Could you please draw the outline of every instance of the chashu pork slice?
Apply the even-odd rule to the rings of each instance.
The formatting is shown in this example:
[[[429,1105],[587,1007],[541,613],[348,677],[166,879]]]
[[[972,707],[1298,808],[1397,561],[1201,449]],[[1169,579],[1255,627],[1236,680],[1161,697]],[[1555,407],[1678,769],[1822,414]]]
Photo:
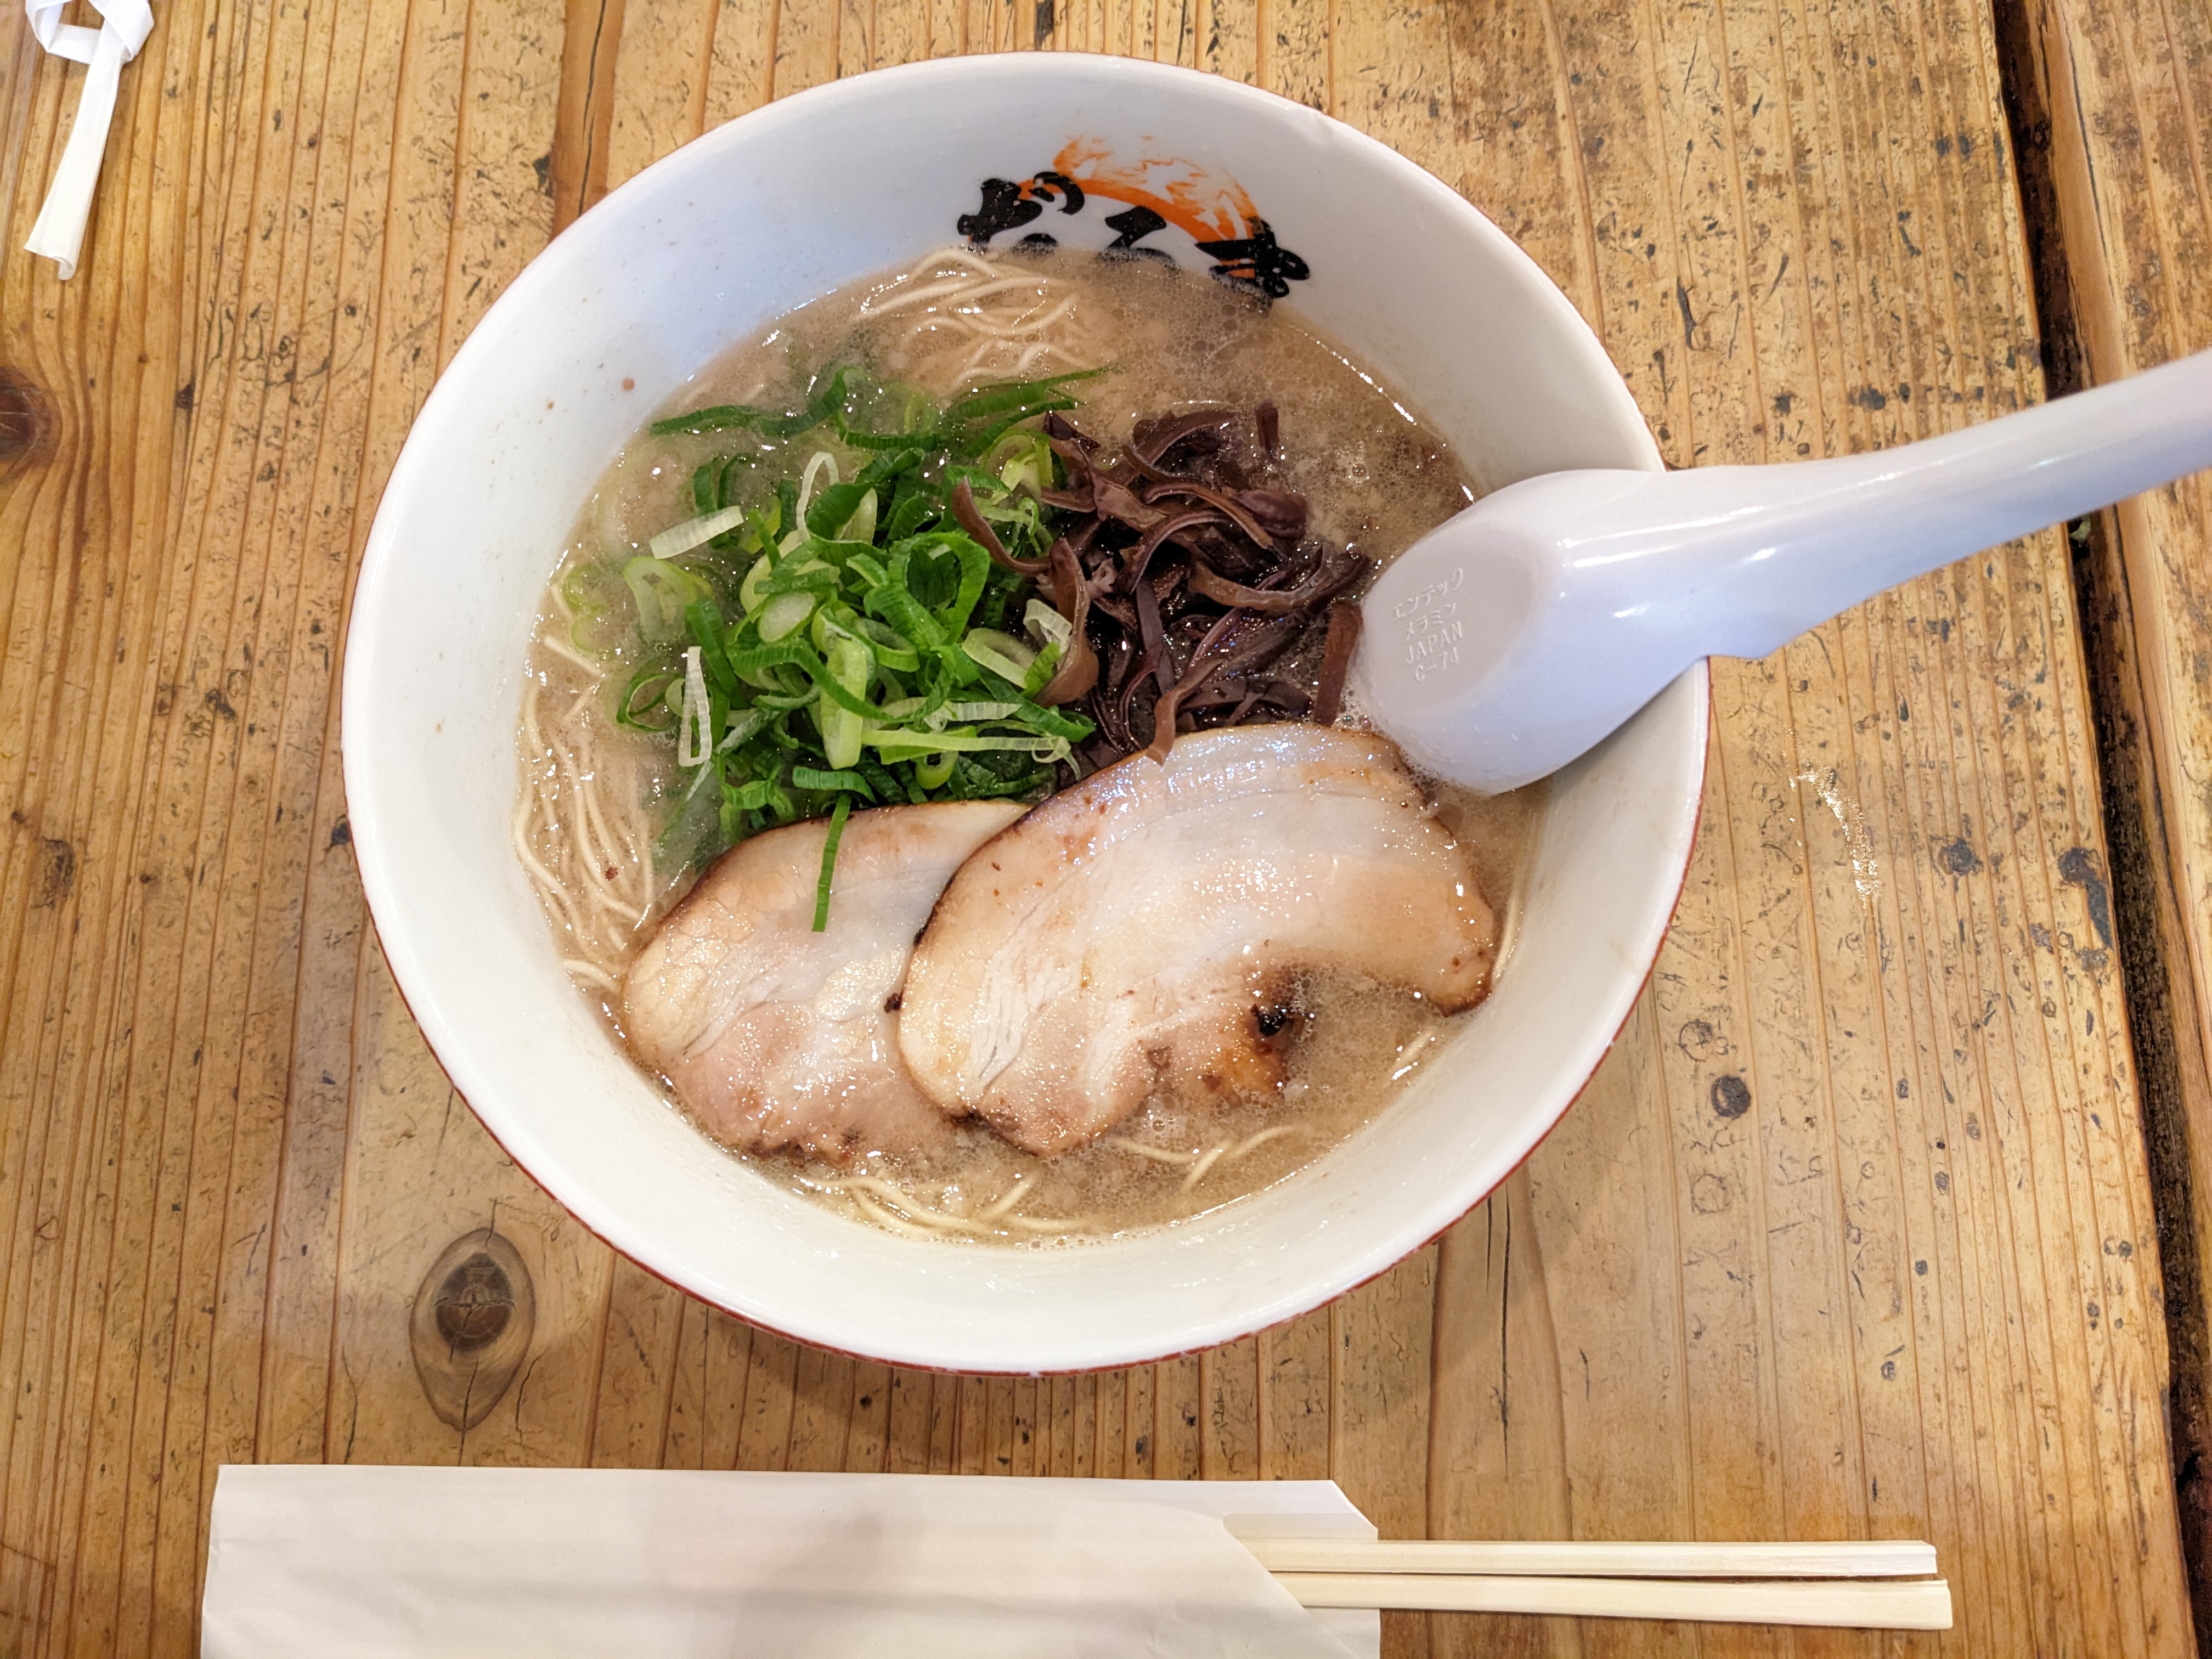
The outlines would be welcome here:
[[[1252,1093],[1279,1080],[1273,1010],[1307,972],[1337,969],[1424,995],[1446,1013],[1471,1006],[1486,993],[1498,945],[1495,925],[1466,852],[1433,817],[1392,744],[1371,732],[1282,723],[1179,737],[1164,764],[1135,755],[1047,801],[976,853],[949,884],[913,954],[902,1003],[900,1048],[919,1087],[946,1111],[978,1113],[1015,1145],[1043,1156],[1080,1146],[1127,1116],[1158,1089],[1188,1102]]]
[[[761,1152],[795,1146],[840,1162],[859,1150],[908,1150],[948,1134],[947,1121],[917,1091],[900,1059],[892,1000],[901,988],[914,941],[950,876],[975,850],[1021,813],[1018,805],[978,802],[893,806],[853,814],[841,839],[827,930],[811,930],[827,822],[799,823],[757,835],[721,857],[669,916],[629,967],[622,990],[621,1022],[636,1054],[672,1083],[681,1098],[714,1133],[737,1148]]]

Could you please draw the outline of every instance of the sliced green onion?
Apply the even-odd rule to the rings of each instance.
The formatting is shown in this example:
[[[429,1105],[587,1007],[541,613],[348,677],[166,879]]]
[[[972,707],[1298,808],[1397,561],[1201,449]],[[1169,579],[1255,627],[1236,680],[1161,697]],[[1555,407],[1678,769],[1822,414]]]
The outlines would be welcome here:
[[[794,764],[791,769],[791,781],[795,787],[820,791],[848,791],[863,794],[872,799],[877,798],[877,792],[860,770],[842,769],[834,770],[819,769],[802,764]]]
[[[843,830],[851,811],[852,796],[841,793],[833,810],[823,849],[812,931],[818,933],[826,930],[829,908],[833,885],[836,860]]]
[[[768,599],[758,616],[758,632],[764,643],[774,644],[793,634],[809,620],[817,602],[817,595],[805,592],[782,592]]]
[[[1042,644],[1058,645],[1064,649],[1072,635],[1072,624],[1056,609],[1039,599],[1030,599],[1024,610],[1024,623],[1028,631]]]
[[[690,781],[654,843],[653,856],[656,870],[678,872],[714,850],[714,838],[720,828],[714,786],[717,781],[714,768],[700,768]]]
[[[1091,721],[1079,716],[1069,716],[1059,709],[1046,707],[1024,700],[1016,718],[1031,728],[1073,741],[1081,741],[1091,736],[1096,728]]]
[[[564,580],[562,591],[573,616],[568,641],[580,651],[593,656],[605,656],[619,651],[630,632],[630,597],[618,569],[608,564],[595,562],[577,565]]]
[[[1025,794],[1036,790],[1048,789],[1052,781],[1050,772],[1040,769],[1034,769],[1009,779],[991,778],[981,782],[971,782],[967,785],[969,799],[988,799]]]
[[[716,752],[726,753],[738,748],[761,732],[770,722],[777,711],[757,704],[750,708],[732,711],[728,718],[728,729]]]
[[[926,794],[910,781],[902,787],[896,775],[879,759],[864,753],[856,763],[856,769],[870,783],[875,800],[893,802],[902,793],[912,804],[923,804]]]
[[[972,661],[1020,687],[1037,654],[1036,649],[1011,635],[995,629],[977,628],[969,631],[962,641],[962,650]]]
[[[662,561],[686,552],[744,523],[747,514],[744,507],[733,506],[714,511],[659,532],[652,538],[649,545],[651,556]]]
[[[878,515],[878,493],[872,488],[861,496],[859,506],[835,532],[835,539],[859,543],[865,546],[872,546]]]
[[[663,733],[673,729],[676,717],[667,710],[665,695],[670,684],[682,679],[682,667],[660,659],[641,665],[632,676],[615,707],[617,724],[635,730]],[[649,718],[665,714],[666,719]]]
[[[1036,399],[1014,408],[976,434],[964,440],[957,447],[969,455],[979,455],[988,452],[1019,422],[1042,414],[1074,409],[1078,406],[1073,398],[1053,396]]]
[[[799,525],[805,526],[809,505],[822,476],[826,473],[830,485],[835,488],[840,482],[840,473],[835,457],[827,451],[817,451],[810,459],[800,477],[797,499],[797,518]]]
[[[913,534],[931,519],[939,515],[939,504],[927,493],[918,490],[898,498],[884,529],[884,539],[888,542],[896,542]]]
[[[840,586],[839,574],[832,565],[809,556],[784,560],[763,585],[762,592],[769,596],[795,592],[809,593],[824,599],[836,595]]]
[[[639,556],[628,561],[622,574],[637,609],[641,632],[649,642],[669,644],[684,636],[684,611],[693,601],[711,597],[711,591],[700,577],[685,568],[651,556]]]
[[[1052,394],[1056,388],[1074,382],[1091,379],[1109,372],[1102,367],[1023,381],[1001,382],[984,386],[952,404],[945,412],[942,423],[947,426],[965,422],[987,416],[1000,414]]]
[[[849,447],[880,451],[902,450],[921,441],[932,448],[942,448],[945,445],[939,434],[928,432],[889,433],[869,432],[849,427],[840,427],[840,439]]]
[[[738,598],[741,609],[747,616],[758,610],[766,597],[762,591],[769,577],[773,574],[775,562],[772,556],[764,554],[754,561],[739,585]]]
[[[804,693],[787,694],[763,691],[756,696],[756,706],[778,713],[788,713],[813,705],[820,699],[819,688],[811,685]]]
[[[920,657],[909,641],[890,626],[869,617],[855,616],[846,627],[869,644],[879,665],[908,673],[920,669]]]
[[[870,591],[866,602],[869,612],[882,618],[922,651],[940,651],[947,642],[945,632],[915,596],[896,578]]]
[[[1054,483],[1056,463],[1033,417],[1073,403],[1064,388],[1089,373],[979,387],[939,414],[927,400],[908,406],[870,384],[851,399],[847,370],[835,371],[795,412],[726,404],[659,423],[661,432],[750,428],[769,440],[758,455],[711,457],[702,444],[677,456],[696,515],[653,538],[651,557],[606,566],[606,592],[620,569],[639,621],[617,600],[599,605],[632,650],[640,635],[666,648],[634,673],[617,715],[627,725],[673,734],[676,759],[696,772],[661,853],[699,860],[767,827],[829,812],[815,921],[825,927],[842,831],[852,811],[871,805],[1031,795],[1052,787],[1050,771],[1093,726],[1033,701],[1073,642],[1068,621],[951,520],[945,492],[966,481],[986,521],[1017,558],[1040,556],[1052,538],[1039,493]],[[736,469],[769,459],[783,476],[752,482]],[[732,501],[734,486],[751,495],[749,511]],[[856,431],[856,418],[897,431]],[[818,425],[819,439],[783,447]],[[712,547],[696,566],[684,555]]]
[[[1006,489],[1031,495],[1050,485],[1053,474],[1052,453],[1048,441],[1041,434],[1025,434],[1001,444],[992,458],[996,460],[1000,453],[1011,451],[997,466],[998,477]]]
[[[866,726],[864,716],[836,696],[826,682],[823,688],[833,699],[818,711],[817,720],[823,735],[825,754],[831,769],[848,769],[860,758]],[[836,686],[859,700],[866,692],[873,660],[866,643],[846,635],[832,641],[828,655],[828,670]]]
[[[1025,698],[1035,698],[1049,684],[1058,668],[1062,653],[1060,645],[1055,643],[1047,645],[1038,654],[1024,677],[1021,689]]]
[[[678,765],[686,769],[702,766],[713,751],[714,739],[709,721],[709,698],[702,670],[701,648],[695,645],[685,651],[683,704],[679,715]]]
[[[726,799],[742,810],[758,811],[769,805],[778,792],[774,780],[757,778],[741,786],[726,787]]]
[[[685,608],[686,630],[701,652],[702,669],[712,689],[720,693],[726,702],[738,696],[738,684],[729,663],[726,647],[726,632],[720,608],[712,598],[697,599]]]
[[[707,432],[755,427],[769,416],[769,412],[744,405],[722,405],[708,407],[653,422],[649,430],[653,435],[664,436],[681,433],[700,434]]]
[[[974,752],[998,751],[1026,752],[1036,760],[1054,762],[1066,759],[1072,750],[1066,738],[1042,736],[915,732],[878,729],[868,733],[866,741],[888,758],[906,758],[915,755],[951,751]]]
[[[846,370],[841,369],[831,375],[823,392],[796,413],[784,414],[743,404],[711,406],[657,422],[649,428],[654,436],[750,428],[771,437],[795,437],[827,420],[844,404]]]
[[[830,375],[823,390],[801,410],[791,415],[769,417],[757,422],[757,428],[768,437],[797,437],[829,420],[842,409],[847,399],[846,369],[840,368]]]
[[[803,641],[787,641],[748,647],[732,647],[728,654],[734,672],[750,683],[761,683],[755,678],[765,672],[781,666],[797,665],[808,649]],[[795,689],[787,684],[777,682],[765,685],[763,689],[788,691]]]

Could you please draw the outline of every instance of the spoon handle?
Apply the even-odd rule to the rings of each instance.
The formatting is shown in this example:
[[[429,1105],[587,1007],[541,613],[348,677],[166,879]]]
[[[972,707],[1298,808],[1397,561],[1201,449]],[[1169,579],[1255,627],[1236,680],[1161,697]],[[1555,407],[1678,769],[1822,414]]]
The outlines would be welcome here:
[[[1594,746],[1696,660],[1713,654],[1758,659],[1872,595],[1993,545],[2212,465],[2212,351],[2115,383],[1942,435],[1869,453],[1791,464],[1656,471],[1595,470],[1545,474],[1498,489],[1423,538],[1380,575],[1364,605],[1370,627],[1352,670],[1359,703],[1425,767],[1481,790],[1509,789],[1553,771]]]
[[[1777,466],[1715,467],[1667,475],[1657,490],[1629,492],[1582,519],[1571,533],[1572,562],[1603,565],[1611,543],[1647,582],[1664,560],[1674,588],[1668,609],[1690,654],[1765,655],[1795,635],[1887,588],[1978,551],[2212,465],[2212,352],[2203,352],[2125,380],[1939,436],[1874,453]]]

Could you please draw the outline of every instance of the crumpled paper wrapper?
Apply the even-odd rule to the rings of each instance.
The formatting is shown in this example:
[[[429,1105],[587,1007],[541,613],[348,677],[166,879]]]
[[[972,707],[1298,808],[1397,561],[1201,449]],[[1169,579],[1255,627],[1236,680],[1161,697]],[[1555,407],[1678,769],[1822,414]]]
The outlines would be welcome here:
[[[238,1466],[221,1469],[214,1501],[202,1644],[203,1659],[567,1659],[622,1655],[659,1659],[1066,1659],[1267,1656],[1268,1659],[1371,1659],[1380,1652],[1377,1613],[1304,1610],[1237,1541],[1237,1535],[1374,1538],[1375,1529],[1331,1482],[1190,1482],[674,1471]]]

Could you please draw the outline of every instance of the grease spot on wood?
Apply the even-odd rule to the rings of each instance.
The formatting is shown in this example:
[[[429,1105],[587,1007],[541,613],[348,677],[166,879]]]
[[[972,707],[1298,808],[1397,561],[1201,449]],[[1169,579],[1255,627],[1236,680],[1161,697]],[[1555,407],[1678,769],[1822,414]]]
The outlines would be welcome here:
[[[1701,1018],[1689,1020],[1682,1024],[1677,1034],[1677,1043],[1686,1057],[1698,1063],[1733,1053],[1733,1044],[1709,1021]]]
[[[1726,1121],[1741,1118],[1749,1110],[1752,1097],[1747,1083],[1740,1074],[1729,1073],[1716,1079],[1709,1090],[1709,1101],[1715,1115]]]
[[[2066,884],[2083,888],[2091,921],[2101,945],[2109,951],[2113,937],[2109,889],[2093,853],[2083,847],[2075,847],[2062,854],[2057,864],[2061,878]]]
[[[72,845],[64,839],[44,837],[40,842],[37,896],[33,902],[40,908],[56,908],[73,890],[77,857]]]

